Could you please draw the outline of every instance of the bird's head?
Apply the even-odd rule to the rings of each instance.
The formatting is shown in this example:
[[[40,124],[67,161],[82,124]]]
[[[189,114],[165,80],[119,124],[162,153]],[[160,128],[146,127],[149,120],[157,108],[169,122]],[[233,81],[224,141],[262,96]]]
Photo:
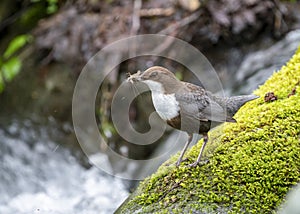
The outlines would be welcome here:
[[[129,76],[127,80],[128,81],[132,83],[137,82],[142,82],[148,85],[148,86],[152,92],[170,93],[174,93],[177,86],[181,84],[181,82],[176,78],[174,74],[167,69],[159,66],[153,66],[155,67],[150,67],[150,68],[143,72],[138,71],[138,72]]]

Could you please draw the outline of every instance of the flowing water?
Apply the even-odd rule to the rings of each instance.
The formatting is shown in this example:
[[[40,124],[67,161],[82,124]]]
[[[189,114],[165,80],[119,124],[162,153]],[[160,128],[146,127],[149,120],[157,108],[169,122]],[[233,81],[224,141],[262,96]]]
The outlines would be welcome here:
[[[71,153],[69,149],[64,148],[52,140],[56,136],[61,134],[57,129],[51,126],[43,126],[27,119],[21,120],[13,119],[9,121],[6,119],[5,123],[0,123],[0,185],[0,214],[30,214],[28,213],[75,214],[112,213],[120,204],[126,198],[128,194],[121,180],[103,173],[95,167],[87,169],[82,166]]]

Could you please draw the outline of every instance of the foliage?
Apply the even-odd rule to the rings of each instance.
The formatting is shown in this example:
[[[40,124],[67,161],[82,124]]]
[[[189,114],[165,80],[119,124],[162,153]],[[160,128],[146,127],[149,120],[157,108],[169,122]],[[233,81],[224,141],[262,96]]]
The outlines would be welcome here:
[[[130,200],[120,209],[120,213],[184,213],[271,213],[281,204],[289,189],[300,181],[300,60],[300,48],[292,59],[278,72],[273,74],[271,78],[254,93],[261,96],[261,98],[248,103],[239,110],[235,117],[238,122],[237,124],[227,123],[211,131],[209,146],[205,151],[205,156],[210,162],[196,168],[191,168],[186,165],[195,160],[201,147],[201,142],[191,148],[187,155],[188,160],[177,169],[174,164],[178,156],[173,157],[159,168],[157,172],[140,184],[138,190],[132,195]],[[273,91],[279,100],[268,103],[264,102],[264,94]]]
[[[47,10],[46,8],[47,14],[52,14],[56,12],[57,12],[58,8],[58,0],[31,0],[31,2],[35,3],[39,2],[46,1],[47,5]]]
[[[31,40],[31,36],[26,34],[23,35],[20,35],[16,37],[9,43],[7,48],[4,53],[0,58],[0,91],[1,93],[4,89],[5,83],[11,81],[19,72],[21,68],[22,64],[22,63],[19,57],[14,55]]]

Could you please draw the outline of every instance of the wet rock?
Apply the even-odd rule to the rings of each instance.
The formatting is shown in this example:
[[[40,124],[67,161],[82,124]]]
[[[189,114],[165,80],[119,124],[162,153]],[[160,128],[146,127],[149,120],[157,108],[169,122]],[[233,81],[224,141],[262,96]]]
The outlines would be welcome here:
[[[245,57],[244,61],[241,64],[234,77],[238,86],[234,89],[235,93],[241,94],[245,94],[250,93],[265,81],[269,77],[283,65],[284,65],[289,58],[293,55],[297,48],[299,44],[300,38],[300,30],[296,30],[287,34],[285,38],[268,48],[264,50],[260,50],[256,52],[251,53]]]

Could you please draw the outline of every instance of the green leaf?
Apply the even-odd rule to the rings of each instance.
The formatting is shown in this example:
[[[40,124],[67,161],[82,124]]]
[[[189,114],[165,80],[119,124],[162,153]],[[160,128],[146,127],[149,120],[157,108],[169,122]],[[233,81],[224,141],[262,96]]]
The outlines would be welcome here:
[[[58,9],[58,0],[47,0],[48,4],[47,11],[48,14],[52,14],[56,12]]]
[[[47,14],[51,14],[55,13],[58,9],[58,6],[54,4],[50,4],[47,8]]]
[[[22,64],[20,59],[16,57],[13,57],[3,64],[2,68],[2,72],[3,76],[6,81],[11,81],[19,72],[21,68]]]
[[[30,35],[24,34],[25,35],[20,35],[14,38],[9,44],[6,50],[3,55],[4,59],[8,59],[10,57],[20,49],[29,41],[30,41],[31,37]]]
[[[0,72],[0,93],[3,92],[4,88],[4,81]]]

